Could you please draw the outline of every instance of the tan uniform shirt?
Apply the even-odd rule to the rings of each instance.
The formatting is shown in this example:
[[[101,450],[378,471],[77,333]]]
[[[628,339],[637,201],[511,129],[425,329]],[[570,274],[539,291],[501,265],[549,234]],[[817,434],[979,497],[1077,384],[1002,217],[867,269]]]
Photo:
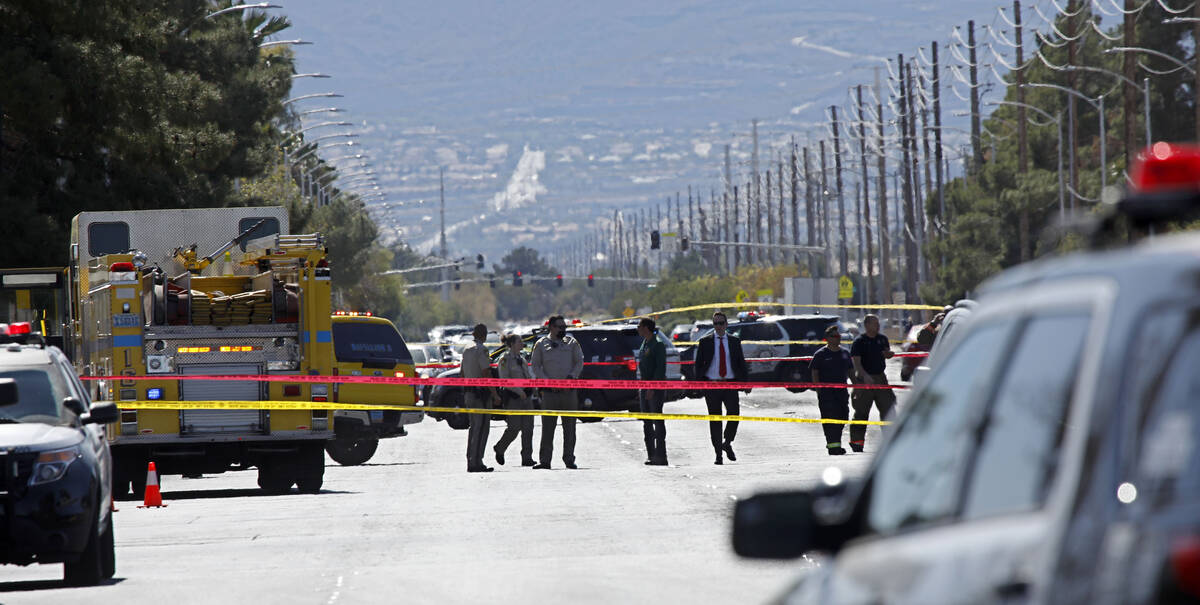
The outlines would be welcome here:
[[[506,352],[500,359],[498,366],[498,374],[500,378],[511,379],[530,379],[532,376],[528,365],[525,361],[522,356],[514,354],[510,352]],[[524,398],[525,394],[524,387],[511,386],[505,388],[512,393],[519,397]]]
[[[583,354],[580,344],[573,337],[566,335],[561,342],[546,336],[538,340],[534,347],[531,359],[531,370],[534,377],[540,379],[551,379],[578,378],[583,368]]]
[[[461,377],[466,378],[491,378],[490,361],[487,346],[482,342],[477,341],[474,345],[464,351],[461,364]],[[483,387],[478,391],[485,400],[487,395],[482,394],[484,389],[490,394],[496,393],[493,387]],[[469,387],[468,392],[476,389]]]

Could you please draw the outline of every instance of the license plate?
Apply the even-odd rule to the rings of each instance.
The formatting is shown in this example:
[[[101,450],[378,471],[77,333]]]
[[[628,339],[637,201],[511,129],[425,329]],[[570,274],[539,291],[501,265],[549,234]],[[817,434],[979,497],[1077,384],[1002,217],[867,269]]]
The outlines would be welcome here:
[[[140,327],[142,322],[139,314],[114,314],[112,317],[112,323],[114,328],[129,328]]]

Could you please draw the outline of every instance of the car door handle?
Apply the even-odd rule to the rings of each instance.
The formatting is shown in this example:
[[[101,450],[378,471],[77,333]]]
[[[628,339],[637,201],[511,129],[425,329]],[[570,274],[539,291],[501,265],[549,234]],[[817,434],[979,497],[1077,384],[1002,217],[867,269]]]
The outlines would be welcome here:
[[[1014,579],[1007,582],[1002,583],[995,586],[995,593],[999,596],[1006,599],[1023,597],[1028,595],[1030,587],[1029,581],[1024,580]]]

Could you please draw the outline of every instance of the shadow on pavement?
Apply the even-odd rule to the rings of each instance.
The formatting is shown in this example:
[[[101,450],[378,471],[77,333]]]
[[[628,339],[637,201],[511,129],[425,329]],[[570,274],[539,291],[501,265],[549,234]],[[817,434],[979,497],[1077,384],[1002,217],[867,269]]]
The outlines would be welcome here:
[[[189,500],[246,497],[274,497],[280,495],[315,495],[338,494],[352,494],[356,492],[333,490],[322,490],[317,494],[302,494],[298,491],[294,490],[284,494],[271,494],[261,489],[255,488],[240,488],[238,489],[196,490],[186,490],[163,492],[162,497],[164,501],[177,500]]]
[[[13,592],[57,589],[76,588],[95,588],[87,586],[76,586],[70,585],[61,580],[26,580],[22,581],[0,582],[0,592]],[[98,584],[97,587],[112,586],[123,582],[125,578],[115,577]]]

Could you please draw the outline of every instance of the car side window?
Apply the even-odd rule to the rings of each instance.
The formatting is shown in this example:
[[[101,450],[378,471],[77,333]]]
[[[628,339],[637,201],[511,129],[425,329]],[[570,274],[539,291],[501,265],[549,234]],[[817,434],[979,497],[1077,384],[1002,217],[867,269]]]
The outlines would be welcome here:
[[[1033,318],[1025,325],[999,385],[983,431],[972,471],[963,511],[964,518],[973,519],[992,515],[1035,510],[1042,505],[1053,480],[1074,385],[1088,332],[1090,317],[1084,313],[1043,315]]]
[[[759,338],[762,340],[780,340],[784,337],[778,324],[774,323],[765,323],[760,326],[760,333]]]
[[[1012,319],[983,325],[967,336],[909,405],[907,416],[887,448],[883,451],[870,480],[866,519],[869,529],[878,533],[889,533],[911,526],[950,518],[957,513],[966,469],[974,442],[974,428],[984,411],[996,372],[1007,355],[1008,341],[1016,320]]]
[[[1136,489],[1138,505],[1141,511],[1152,512],[1180,505],[1189,506],[1200,500],[1200,408],[1195,404],[1200,398],[1200,373],[1195,372],[1200,360],[1200,311],[1192,311],[1187,318],[1187,325],[1178,327],[1186,331],[1177,347],[1167,348],[1166,361],[1152,373],[1146,398],[1149,402],[1144,411],[1132,481]]]

